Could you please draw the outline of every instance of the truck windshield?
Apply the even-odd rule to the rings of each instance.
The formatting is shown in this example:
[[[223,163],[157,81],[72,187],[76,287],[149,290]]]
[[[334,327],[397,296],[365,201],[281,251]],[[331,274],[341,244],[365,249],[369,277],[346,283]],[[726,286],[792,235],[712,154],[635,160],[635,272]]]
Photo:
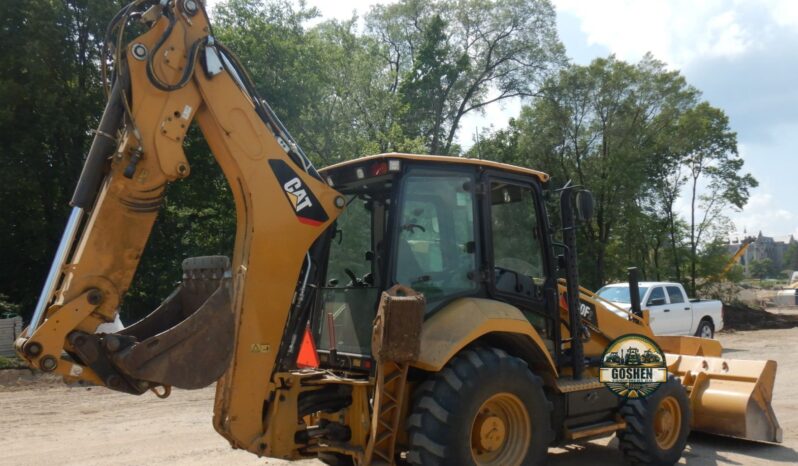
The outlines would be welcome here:
[[[628,286],[608,286],[600,289],[596,294],[607,301],[620,303],[631,304],[629,288]],[[648,288],[646,287],[639,287],[639,295],[641,302]]]

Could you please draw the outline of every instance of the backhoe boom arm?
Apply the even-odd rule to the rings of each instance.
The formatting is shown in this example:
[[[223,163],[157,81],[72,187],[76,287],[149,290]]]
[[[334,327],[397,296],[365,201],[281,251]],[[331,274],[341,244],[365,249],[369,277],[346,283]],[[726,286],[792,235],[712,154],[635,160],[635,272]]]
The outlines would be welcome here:
[[[135,0],[118,14],[111,29],[121,39],[125,23],[139,17],[150,29],[126,44],[116,43],[113,90],[72,202],[74,213],[31,325],[17,343],[18,353],[34,366],[69,378],[136,394],[162,386],[197,388],[218,379],[214,425],[234,446],[264,454],[263,436],[269,422],[262,416],[269,401],[272,377],[285,346],[286,324],[303,301],[313,266],[312,248],[343,208],[343,198],[325,183],[264,102],[258,98],[245,71],[231,53],[216,41],[200,0],[155,1]],[[114,321],[131,282],[162,202],[167,184],[189,176],[190,166],[182,147],[191,122],[197,123],[231,188],[236,207],[237,234],[232,260],[218,257],[185,261],[183,285],[147,318],[116,334],[95,333],[100,324]]]

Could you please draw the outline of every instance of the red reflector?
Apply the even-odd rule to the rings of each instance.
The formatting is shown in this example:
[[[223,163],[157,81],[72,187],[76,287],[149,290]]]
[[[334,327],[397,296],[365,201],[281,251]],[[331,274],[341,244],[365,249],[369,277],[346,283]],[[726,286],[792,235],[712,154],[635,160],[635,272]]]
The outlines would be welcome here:
[[[388,173],[388,163],[385,161],[377,162],[370,167],[370,172],[371,176],[380,176]]]
[[[319,359],[309,326],[307,326],[305,331],[296,364],[298,368],[319,368]]]
[[[366,369],[370,369],[372,364],[370,360],[364,360],[362,364],[362,367]]]

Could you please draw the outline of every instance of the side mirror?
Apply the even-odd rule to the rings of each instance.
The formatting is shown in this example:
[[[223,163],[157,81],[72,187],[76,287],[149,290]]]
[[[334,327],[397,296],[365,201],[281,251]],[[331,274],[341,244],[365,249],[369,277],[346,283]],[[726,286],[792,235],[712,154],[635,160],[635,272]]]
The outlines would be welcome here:
[[[593,218],[594,200],[591,192],[587,190],[583,190],[576,193],[576,215],[578,220],[583,223],[588,222]]]
[[[657,306],[666,304],[665,299],[666,298],[653,298],[648,301],[648,306]]]

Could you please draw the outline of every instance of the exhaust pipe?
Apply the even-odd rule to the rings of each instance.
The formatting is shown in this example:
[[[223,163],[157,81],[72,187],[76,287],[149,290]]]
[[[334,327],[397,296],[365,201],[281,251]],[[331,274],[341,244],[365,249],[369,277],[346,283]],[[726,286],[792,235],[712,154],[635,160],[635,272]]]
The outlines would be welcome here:
[[[630,298],[631,310],[634,315],[642,318],[643,316],[639,291],[639,281],[638,270],[635,266],[628,268],[628,278]]]

